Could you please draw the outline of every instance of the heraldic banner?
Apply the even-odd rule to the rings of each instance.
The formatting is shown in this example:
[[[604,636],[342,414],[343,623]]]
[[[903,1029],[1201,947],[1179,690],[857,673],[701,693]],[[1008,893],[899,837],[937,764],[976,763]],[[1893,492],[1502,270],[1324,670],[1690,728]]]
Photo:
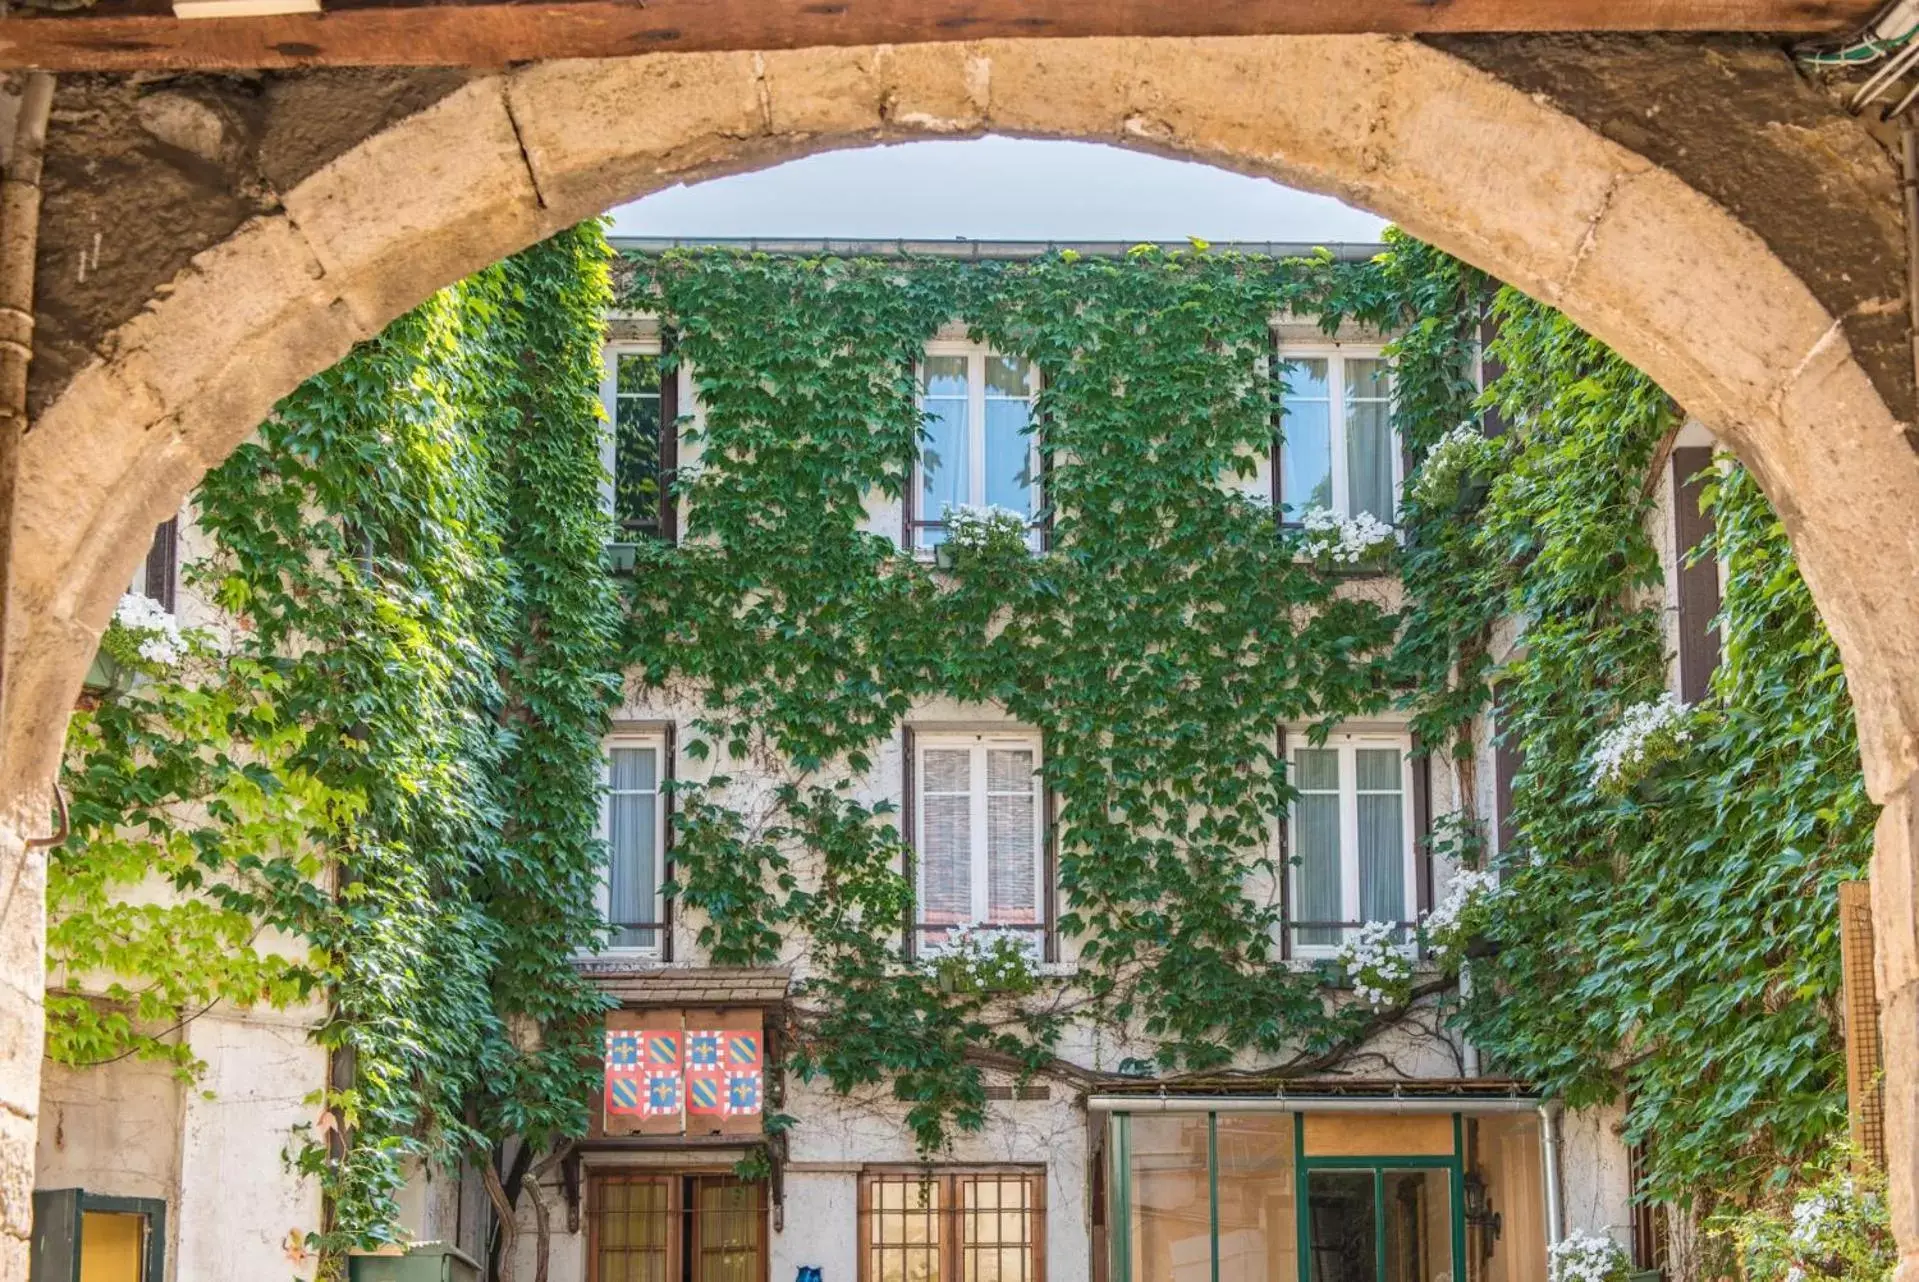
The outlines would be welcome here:
[[[609,1013],[605,1036],[605,1083],[602,1098],[602,1133],[609,1136],[633,1134],[758,1134],[762,1128],[765,1054],[762,1012],[755,1010],[658,1010]]]

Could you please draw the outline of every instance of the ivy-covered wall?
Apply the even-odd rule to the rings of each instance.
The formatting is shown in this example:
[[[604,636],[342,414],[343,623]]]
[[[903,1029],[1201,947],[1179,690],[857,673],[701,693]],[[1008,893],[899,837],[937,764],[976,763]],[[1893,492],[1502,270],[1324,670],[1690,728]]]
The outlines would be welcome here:
[[[680,251],[624,264],[622,304],[663,315],[701,403],[683,542],[641,551],[628,653],[647,679],[701,692],[693,755],[711,757],[716,778],[680,785],[674,891],[714,961],[755,964],[804,954],[807,971],[793,1066],[844,1091],[891,1080],[923,1146],[981,1122],[982,1065],[1061,1071],[1063,1029],[1089,1022],[1144,1045],[1159,1075],[1323,1073],[1419,1003],[1458,1001],[1445,980],[1389,964],[1356,977],[1390,993],[1386,1009],[1333,994],[1359,967],[1278,965],[1276,900],[1250,892],[1292,792],[1276,750],[1275,727],[1404,712],[1465,804],[1433,827],[1440,862],[1469,872],[1489,861],[1477,773],[1489,750],[1493,680],[1507,709],[1496,729],[1526,761],[1498,877],[1458,877],[1430,932],[1451,966],[1477,935],[1474,994],[1456,1022],[1494,1065],[1579,1104],[1627,1095],[1630,1138],[1649,1141],[1648,1192],[1667,1197],[1745,1192],[1816,1149],[1844,1117],[1835,1010],[1834,883],[1862,872],[1871,823],[1838,661],[1757,488],[1735,469],[1713,490],[1732,587],[1714,700],[1630,747],[1665,679],[1651,515],[1659,460],[1682,415],[1654,386],[1560,317],[1418,243],[1400,236],[1373,262],[1275,261],[1203,252],[990,263],[857,261]],[[894,821],[854,786],[910,707],[931,697],[997,707],[1045,735],[1045,784],[1058,795],[1059,928],[1078,945],[1072,983],[969,985],[900,957],[897,928],[910,898]],[[1403,504],[1403,610],[1350,590],[1342,570],[1230,482],[1270,441],[1275,385],[1262,374],[1273,316],[1382,327],[1395,335],[1398,429],[1417,458]],[[928,339],[951,321],[1045,371],[1038,406],[1051,528],[1043,556],[1010,539],[961,548],[948,575],[916,561],[865,520],[869,496],[905,486],[919,435],[913,368]],[[730,775],[773,762],[786,780],[779,823],[728,803]],[[1500,376],[1481,399],[1473,380],[1479,316],[1493,305]],[[1489,443],[1475,422],[1482,402],[1511,428]],[[1593,748],[1606,741],[1633,767],[1602,770]]]
[[[222,627],[186,634],[130,601],[109,633],[107,650],[147,679],[76,717],[64,782],[73,799],[73,836],[53,857],[49,1053],[75,1065],[134,1055],[194,1066],[176,1031],[213,1003],[323,1003],[315,1038],[332,1052],[332,1082],[314,1111],[326,1121],[292,1144],[293,1161],[327,1193],[329,1220],[317,1245],[336,1268],[340,1248],[388,1240],[408,1164],[486,1157],[509,1135],[540,1145],[584,1130],[603,1000],[569,963],[604,937],[593,899],[601,859],[593,808],[606,708],[617,693],[618,600],[601,562],[599,342],[609,292],[606,243],[594,223],[556,237],[442,292],[299,390],[195,494],[192,517],[211,550],[185,570],[187,585],[219,608]],[[117,976],[100,1001],[85,972],[104,969]],[[143,880],[167,884],[163,897],[131,893]]]
[[[1183,253],[985,263],[822,260],[698,252],[624,260],[611,286],[603,241],[590,226],[559,237],[440,295],[295,394],[195,499],[213,551],[189,577],[241,626],[220,647],[130,615],[108,647],[149,680],[76,720],[66,778],[76,833],[54,862],[52,1054],[79,1065],[130,1053],[190,1064],[169,1031],[211,1002],[324,1003],[318,1039],[337,1052],[331,1118],[295,1151],[331,1196],[325,1247],[386,1237],[405,1163],[483,1152],[513,1134],[538,1147],[583,1129],[598,999],[568,963],[603,937],[594,907],[599,739],[625,663],[635,689],[694,692],[683,750],[710,770],[676,786],[673,895],[705,958],[720,965],[804,961],[788,1067],[842,1091],[890,1087],[924,1150],[985,1119],[984,1069],[1090,1077],[1066,1043],[1088,1026],[1138,1049],[1159,1076],[1322,1075],[1417,1011],[1452,1016],[1495,1065],[1578,1103],[1629,1094],[1631,1135],[1650,1141],[1652,1192],[1741,1193],[1818,1144],[1842,1118],[1831,884],[1862,869],[1870,829],[1841,671],[1764,499],[1734,470],[1714,490],[1729,586],[1714,701],[1627,743],[1617,730],[1664,687],[1648,472],[1679,415],[1654,387],[1549,310],[1498,290],[1500,379],[1485,393],[1512,431],[1488,444],[1473,424],[1476,321],[1496,285],[1410,238],[1368,263]],[[1450,974],[1403,963],[1283,965],[1272,830],[1292,799],[1276,730],[1403,713],[1463,803],[1433,826],[1441,867],[1486,867],[1480,797],[1493,679],[1525,768],[1499,879],[1457,877],[1430,936],[1450,965],[1477,936],[1473,998],[1461,1009]],[[986,982],[900,954],[910,894],[895,810],[857,786],[911,707],[930,699],[994,706],[1042,732],[1057,818],[1059,923],[1078,969],[1064,980],[1006,961]],[[1271,509],[1234,483],[1270,444],[1277,387],[1266,359],[1276,314],[1392,332],[1397,426],[1416,459],[1402,506],[1404,599],[1363,590],[1311,531],[1277,530]],[[868,501],[906,486],[921,430],[913,368],[928,339],[951,321],[1038,365],[1050,530],[1043,555],[1016,538],[969,541],[937,572],[869,526]],[[601,565],[599,351],[602,315],[613,304],[662,314],[702,405],[681,541],[642,545],[623,607]],[[777,784],[749,816],[728,784],[749,771]],[[134,907],[126,888],[152,873],[176,892],[163,906]],[[66,979],[103,970],[122,977],[104,1004]]]

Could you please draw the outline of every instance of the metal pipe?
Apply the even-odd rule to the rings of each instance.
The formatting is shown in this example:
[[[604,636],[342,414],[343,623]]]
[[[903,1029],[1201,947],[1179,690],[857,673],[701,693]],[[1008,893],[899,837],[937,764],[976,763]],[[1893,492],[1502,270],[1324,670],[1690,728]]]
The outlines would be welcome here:
[[[1564,1209],[1563,1188],[1560,1175],[1559,1130],[1560,1107],[1556,1102],[1542,1101],[1537,1104],[1541,1130],[1547,1240],[1549,1248],[1564,1240]]]
[[[1146,1096],[1096,1095],[1088,1097],[1085,1105],[1090,1112],[1157,1113],[1253,1112],[1348,1113],[1378,1113],[1407,1115],[1516,1113],[1529,1112],[1546,1107],[1537,1097],[1511,1096],[1478,1098],[1451,1096],[1382,1097],[1293,1096],[1279,1094],[1260,1096]]]
[[[1464,1075],[1469,1078],[1477,1078],[1482,1070],[1479,1050],[1469,1037],[1461,1034],[1462,1061],[1461,1065]],[[1459,972],[1459,996],[1462,1006],[1470,999],[1473,989],[1471,960],[1462,960]]]

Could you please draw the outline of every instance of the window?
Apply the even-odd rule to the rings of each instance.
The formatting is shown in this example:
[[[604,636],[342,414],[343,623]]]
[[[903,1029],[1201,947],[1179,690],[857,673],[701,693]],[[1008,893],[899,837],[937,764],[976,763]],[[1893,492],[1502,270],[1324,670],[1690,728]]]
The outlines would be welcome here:
[[[588,1282],[764,1282],[767,1272],[765,1183],[726,1176],[606,1172],[592,1174],[588,1181]]]
[[[937,1170],[864,1173],[861,1178],[859,1211],[861,1244],[860,1282],[1044,1282],[1044,1172],[1036,1169],[988,1168],[977,1170]]]
[[[601,907],[612,930],[612,948],[659,951],[665,928],[665,905],[660,891],[665,861],[668,801],[662,785],[667,776],[665,739],[622,736],[609,741],[606,758],[606,788],[602,812],[602,835],[607,844],[608,862]]]
[[[177,556],[179,521],[175,516],[157,526],[146,556],[129,585],[129,592],[149,598],[171,613],[176,609]]]
[[[1039,511],[1040,458],[1030,426],[1038,373],[1029,362],[996,354],[977,344],[940,341],[930,344],[920,370],[921,405],[924,413],[924,436],[911,492],[908,524],[914,548],[932,548],[944,539],[944,514],[949,506],[998,506],[1034,519]]]
[[[605,496],[614,517],[618,541],[631,542],[643,538],[673,538],[676,534],[674,505],[668,492],[677,458],[676,397],[672,377],[663,372],[663,344],[611,344],[605,349],[602,397],[610,426],[601,459],[609,475]]]
[[[32,1277],[72,1278],[82,1282],[161,1282],[165,1275],[165,1202],[159,1199],[103,1196],[78,1189],[37,1190],[33,1195]]]
[[[1039,739],[1034,735],[977,733],[915,735],[915,847],[917,854],[918,946],[936,951],[956,925],[977,925],[1031,932],[1035,957],[1043,945],[1045,876]]]
[[[1279,401],[1282,411],[1275,469],[1275,503],[1281,507],[1283,521],[1298,522],[1307,511],[1324,508],[1351,519],[1365,512],[1388,524],[1395,522],[1403,463],[1391,419],[1391,378],[1389,364],[1376,348],[1287,344],[1279,351],[1279,368],[1284,384]]]
[[[1290,781],[1297,794],[1288,819],[1288,848],[1291,859],[1290,927],[1294,932],[1292,943],[1302,952],[1334,949],[1345,939],[1347,929],[1373,920],[1410,925],[1416,892],[1409,736],[1336,733],[1320,748],[1302,742],[1288,751]]]

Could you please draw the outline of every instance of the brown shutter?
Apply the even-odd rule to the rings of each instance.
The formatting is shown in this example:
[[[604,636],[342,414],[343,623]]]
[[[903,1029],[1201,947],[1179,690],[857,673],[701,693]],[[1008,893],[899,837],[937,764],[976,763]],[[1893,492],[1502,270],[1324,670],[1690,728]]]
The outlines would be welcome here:
[[[1698,703],[1710,693],[1710,678],[1719,661],[1719,641],[1713,624],[1720,607],[1718,567],[1715,558],[1707,557],[1688,565],[1692,552],[1714,532],[1713,514],[1702,509],[1700,502],[1713,459],[1710,447],[1691,447],[1672,450],[1674,536],[1680,563],[1677,568],[1678,644],[1680,698],[1688,704]]]
[[[1417,883],[1415,920],[1421,920],[1434,907],[1434,882],[1431,846],[1432,815],[1431,810],[1431,758],[1418,735],[1412,737],[1412,807],[1415,830]]]
[[[902,746],[902,783],[900,812],[900,834],[903,850],[903,873],[908,891],[908,903],[902,924],[904,955],[910,959],[917,954],[917,940],[915,926],[917,915],[917,871],[915,817],[917,800],[915,785],[915,735],[911,725],[903,725],[901,730]]]
[[[1049,786],[1042,791],[1043,817],[1043,845],[1041,902],[1044,918],[1043,957],[1046,962],[1057,962],[1059,958],[1059,939],[1057,895],[1057,792]]]
[[[676,347],[675,334],[670,330],[663,330],[661,339],[659,453],[660,481],[660,532],[662,540],[671,545],[678,540],[677,502],[673,491],[677,476],[679,397],[679,378],[677,368],[668,368],[670,363],[663,358],[671,355]]]
[[[1504,700],[1496,693],[1491,723],[1495,744],[1495,851],[1502,854],[1512,846],[1510,820],[1512,809],[1514,781],[1523,765],[1523,756],[1518,743],[1505,738]]]
[[[669,881],[675,873],[673,861],[675,800],[671,786],[661,788],[660,804],[664,807],[662,851],[662,875]],[[663,962],[674,961],[673,943],[677,896],[663,896],[660,933],[660,957]],[[661,778],[669,785],[676,779],[676,725],[669,722],[663,732]]]
[[[1279,853],[1278,869],[1280,880],[1281,921],[1280,952],[1283,961],[1292,957],[1293,930],[1291,920],[1291,874],[1289,828],[1290,806],[1278,816],[1277,844]],[[1276,731],[1276,746],[1280,771],[1287,771],[1287,753],[1286,732],[1283,726]]]
[[[159,524],[147,554],[144,575],[144,594],[170,612],[174,612],[176,608],[177,551],[179,522],[177,516]]]
[[[1276,329],[1269,328],[1269,383],[1271,431],[1269,448],[1270,454],[1269,473],[1270,499],[1276,525],[1285,524],[1285,515],[1281,506],[1282,484],[1283,409],[1282,372],[1279,335]],[[1281,736],[1283,760],[1283,730]]]
[[[1492,298],[1488,297],[1484,302],[1478,326],[1478,347],[1479,383],[1482,390],[1491,387],[1504,373],[1503,363],[1488,355],[1488,350],[1498,334],[1498,327],[1491,313]],[[1506,425],[1496,408],[1487,408],[1482,413],[1482,431],[1486,436],[1497,437],[1506,434]]]

